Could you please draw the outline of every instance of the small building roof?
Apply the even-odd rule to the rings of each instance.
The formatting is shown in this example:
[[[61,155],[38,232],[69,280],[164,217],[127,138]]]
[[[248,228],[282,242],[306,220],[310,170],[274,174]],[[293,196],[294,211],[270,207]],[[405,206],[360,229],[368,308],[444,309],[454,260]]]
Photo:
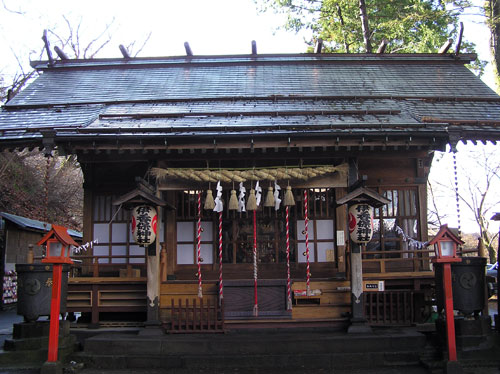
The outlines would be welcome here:
[[[19,216],[4,212],[0,212],[0,216],[5,219],[13,223],[21,228],[28,230],[40,232],[48,232],[52,229],[52,225],[48,223]],[[70,236],[77,239],[81,240],[83,238],[83,234],[81,232],[70,229],[66,230]]]
[[[68,232],[67,228],[57,225],[52,225],[52,227],[46,235],[41,239],[39,241],[36,245],[42,245],[44,244],[50,239],[54,236],[61,243],[65,245],[69,245],[78,246],[78,245],[73,239]]]
[[[451,54],[295,54],[287,55],[188,56],[180,57],[77,60],[60,60],[51,65],[45,60],[31,63],[41,74],[33,83],[6,104],[0,112],[0,148],[44,145],[43,139],[48,138],[72,152],[90,145],[99,150],[133,147],[158,150],[161,145],[199,141],[211,143],[219,139],[237,139],[259,137],[286,139],[292,137],[329,138],[340,144],[346,140],[352,144],[377,139],[372,145],[388,144],[392,140],[397,144],[415,144],[416,137],[429,148],[439,149],[451,140],[496,141],[500,139],[500,97],[464,66],[477,56],[468,54],[456,56]]]

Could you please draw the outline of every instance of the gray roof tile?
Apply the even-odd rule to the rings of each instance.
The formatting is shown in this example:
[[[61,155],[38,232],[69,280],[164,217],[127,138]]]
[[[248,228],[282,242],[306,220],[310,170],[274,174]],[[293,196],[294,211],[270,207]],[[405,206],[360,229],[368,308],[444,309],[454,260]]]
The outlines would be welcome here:
[[[398,133],[405,129],[424,134],[446,130],[438,120],[468,122],[459,129],[474,131],[500,132],[489,122],[500,121],[500,101],[497,95],[461,64],[448,56],[346,55],[294,55],[290,56],[231,56],[191,58],[69,61],[50,68],[39,62],[42,73],[34,82],[3,107],[0,113],[0,140],[37,139],[42,129],[56,129],[59,136],[76,138],[82,136],[119,133],[146,137],[221,134],[272,134],[303,131],[372,134]],[[484,122],[473,125],[470,121]]]

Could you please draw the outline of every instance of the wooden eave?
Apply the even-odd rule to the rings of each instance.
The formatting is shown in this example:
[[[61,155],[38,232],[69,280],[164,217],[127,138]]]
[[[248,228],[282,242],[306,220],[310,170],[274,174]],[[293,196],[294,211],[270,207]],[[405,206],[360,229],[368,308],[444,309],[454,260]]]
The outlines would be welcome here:
[[[151,204],[169,208],[167,209],[175,210],[175,207],[145,190],[139,186],[139,187],[117,198],[112,201],[112,205],[116,205],[114,206],[125,204]]]
[[[382,206],[390,203],[391,201],[373,190],[365,187],[358,187],[353,191],[349,193],[342,198],[336,201],[338,205],[343,205],[352,202],[366,202],[376,208],[378,208]]]

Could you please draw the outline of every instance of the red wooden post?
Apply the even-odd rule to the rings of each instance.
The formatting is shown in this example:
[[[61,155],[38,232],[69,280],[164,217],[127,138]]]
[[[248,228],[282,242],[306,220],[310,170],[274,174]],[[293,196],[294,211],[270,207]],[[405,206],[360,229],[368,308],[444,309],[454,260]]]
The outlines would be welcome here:
[[[442,266],[443,286],[445,306],[446,327],[448,354],[447,372],[453,372],[460,373],[461,369],[457,361],[457,355],[455,335],[455,326],[453,308],[452,278],[451,273],[451,263],[457,263],[462,261],[461,257],[457,257],[457,246],[463,244],[463,241],[459,238],[449,229],[447,225],[443,225],[434,238],[427,245],[434,245],[435,257],[431,260],[434,264]]]
[[[448,263],[443,263],[443,282],[445,302],[446,330],[447,332],[448,358],[449,361],[457,361],[457,356],[455,334],[454,316],[453,309],[452,277],[451,276],[451,263],[447,262]]]
[[[59,320],[61,297],[62,275],[62,268],[63,264],[72,264],[73,262],[70,257],[71,246],[79,246],[68,234],[66,229],[62,226],[52,225],[51,229],[36,245],[46,245],[46,256],[41,262],[53,264],[53,272],[49,336],[48,357],[47,361],[42,368],[42,374],[49,373],[62,373],[62,369],[61,365],[58,361]]]
[[[53,264],[53,279],[52,290],[51,303],[50,324],[49,335],[48,358],[47,362],[56,362],[58,359],[58,350],[59,328],[59,320],[61,297],[62,264]]]

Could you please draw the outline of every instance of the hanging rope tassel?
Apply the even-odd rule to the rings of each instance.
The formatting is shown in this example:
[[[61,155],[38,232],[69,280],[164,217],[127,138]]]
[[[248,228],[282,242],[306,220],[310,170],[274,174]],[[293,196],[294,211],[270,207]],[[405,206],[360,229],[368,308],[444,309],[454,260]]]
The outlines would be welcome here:
[[[213,210],[215,206],[214,198],[213,197],[211,189],[207,190],[207,192],[204,207],[204,209],[209,210]]]
[[[230,193],[230,198],[228,206],[229,211],[230,210],[238,210],[238,200],[236,194],[236,190],[232,189]]]
[[[307,275],[306,282],[306,294],[307,296],[311,296],[310,284],[310,256],[309,247],[308,224],[308,196],[306,188],[304,191],[304,203],[305,225],[305,233],[306,255],[306,270],[307,272],[306,277]]]
[[[291,186],[287,186],[284,199],[284,205],[286,206],[290,206],[295,205],[295,203],[293,195],[291,188]]]
[[[258,304],[257,281],[257,241],[256,218],[256,210],[253,210],[253,250],[254,284],[254,301],[253,314],[256,318],[258,315]]]
[[[292,310],[291,285],[290,272],[290,252],[289,231],[289,206],[286,206],[286,248],[287,270],[287,310]]]
[[[269,186],[268,190],[264,204],[264,207],[274,207],[275,205],[275,200],[273,192],[273,187]]]
[[[197,258],[198,274],[197,272],[198,278],[198,297],[201,298],[203,297],[202,290],[202,285],[201,262],[201,192],[199,192],[198,195],[197,208],[198,212],[197,231]]]

